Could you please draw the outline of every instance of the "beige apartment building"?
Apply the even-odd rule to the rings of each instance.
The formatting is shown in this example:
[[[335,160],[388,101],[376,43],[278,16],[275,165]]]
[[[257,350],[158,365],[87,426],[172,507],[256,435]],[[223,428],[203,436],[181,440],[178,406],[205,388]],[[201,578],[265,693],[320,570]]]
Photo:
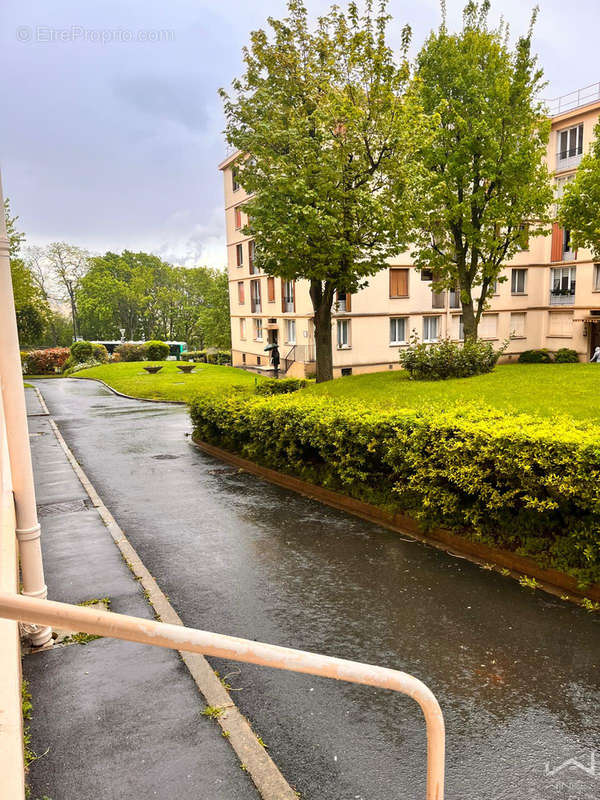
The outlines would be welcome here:
[[[572,251],[569,233],[554,223],[551,236],[531,238],[502,271],[507,280],[497,283],[496,292],[480,323],[479,336],[499,344],[509,338],[504,360],[515,360],[523,350],[545,347],[552,351],[565,347],[577,350],[580,360],[587,360],[600,341],[600,265],[594,263],[588,250]],[[334,376],[398,368],[398,350],[406,346],[414,330],[424,342],[433,342],[445,337],[462,340],[462,319],[457,292],[432,292],[431,275],[413,268],[408,252],[390,260],[389,267],[369,279],[369,286],[351,295],[339,294],[333,310]],[[241,154],[233,153],[218,166],[224,176],[226,228],[232,335],[233,365],[260,370],[269,369],[269,355],[264,348],[270,342],[278,342],[281,359],[281,372],[297,376],[313,374],[315,353],[312,309],[307,280],[285,281],[262,274],[253,265],[253,240],[241,233],[246,221],[242,208],[247,196],[236,180],[235,164]],[[600,114],[600,83],[549,102],[552,127],[547,158],[553,177],[557,199],[574,175],[584,153],[588,152]]]

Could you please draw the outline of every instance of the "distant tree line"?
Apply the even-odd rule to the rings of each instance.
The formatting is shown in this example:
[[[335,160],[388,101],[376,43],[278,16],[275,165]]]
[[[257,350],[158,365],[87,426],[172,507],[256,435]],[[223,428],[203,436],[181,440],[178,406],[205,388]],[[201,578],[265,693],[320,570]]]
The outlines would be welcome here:
[[[54,242],[43,248],[34,246],[23,249],[25,235],[17,230],[17,217],[12,216],[9,201],[5,200],[5,214],[10,248],[11,270],[21,346],[41,345],[52,346],[68,345],[78,337],[93,340],[121,339],[121,329],[126,340],[154,339],[186,341],[191,349],[210,347],[227,349],[231,347],[230,334],[228,282],[227,273],[207,267],[192,268],[175,266],[150,253],[126,251],[95,256],[83,249],[64,242]]]

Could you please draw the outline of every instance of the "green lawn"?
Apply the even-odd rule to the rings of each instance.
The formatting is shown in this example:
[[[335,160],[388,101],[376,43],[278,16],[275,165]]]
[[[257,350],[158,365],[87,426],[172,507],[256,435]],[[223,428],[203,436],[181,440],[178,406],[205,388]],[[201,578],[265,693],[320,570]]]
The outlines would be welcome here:
[[[508,364],[497,366],[494,372],[482,376],[433,382],[409,380],[406,372],[399,371],[374,373],[347,377],[323,384],[309,386],[304,392],[351,400],[362,404],[373,405],[384,408],[401,407],[446,406],[464,402],[475,402],[501,409],[546,417],[564,415],[578,419],[600,421],[600,365],[592,364]]]
[[[177,370],[176,362],[128,362],[112,364],[92,368],[75,373],[72,378],[96,378],[103,381],[121,393],[145,399],[190,401],[196,394],[216,391],[220,392],[231,387],[240,387],[252,393],[256,380],[261,381],[261,377],[236,368],[203,364],[196,364],[194,373],[186,375]],[[148,374],[142,367],[161,364],[163,369],[155,375]]]

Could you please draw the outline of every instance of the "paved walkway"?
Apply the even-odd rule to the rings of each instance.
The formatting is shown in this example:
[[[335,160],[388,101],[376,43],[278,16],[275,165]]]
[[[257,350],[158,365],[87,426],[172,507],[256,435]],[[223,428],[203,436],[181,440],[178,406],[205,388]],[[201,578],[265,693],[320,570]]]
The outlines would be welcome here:
[[[140,798],[205,798],[209,800],[258,799],[257,791],[215,722],[201,715],[205,702],[183,663],[175,652],[114,640],[100,639],[84,644],[71,644],[25,656],[23,670],[33,696],[32,749],[40,756],[31,766],[28,778],[32,797],[59,800],[132,800]],[[33,390],[26,390],[47,585],[51,599],[73,603],[109,597],[111,610],[152,619],[153,613],[67,459]]]

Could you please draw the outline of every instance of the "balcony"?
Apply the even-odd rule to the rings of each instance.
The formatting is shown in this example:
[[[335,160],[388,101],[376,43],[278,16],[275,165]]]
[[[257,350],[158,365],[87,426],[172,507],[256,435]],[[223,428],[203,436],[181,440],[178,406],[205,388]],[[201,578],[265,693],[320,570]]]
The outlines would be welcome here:
[[[563,289],[551,290],[549,304],[553,306],[568,306],[574,304],[575,288],[571,289]]]
[[[583,155],[583,151],[581,147],[558,151],[556,159],[556,172],[565,171],[577,168],[582,160]]]

